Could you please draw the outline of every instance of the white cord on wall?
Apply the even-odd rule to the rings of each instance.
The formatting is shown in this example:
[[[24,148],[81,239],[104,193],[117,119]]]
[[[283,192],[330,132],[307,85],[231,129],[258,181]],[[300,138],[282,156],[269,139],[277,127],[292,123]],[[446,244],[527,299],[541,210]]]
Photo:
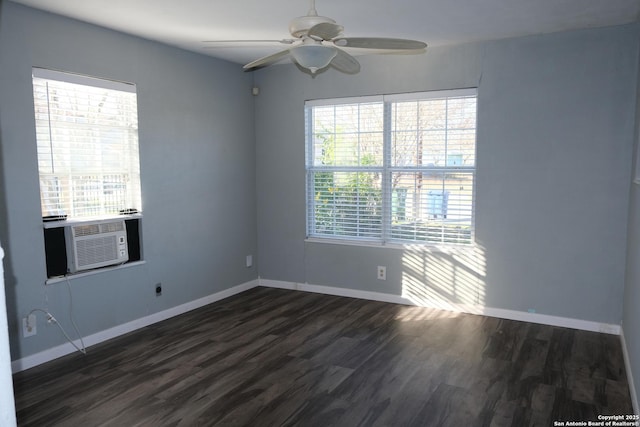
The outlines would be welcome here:
[[[80,351],[84,354],[86,354],[86,347],[84,343],[83,338],[79,330],[74,318],[73,309],[73,299],[72,295],[71,286],[68,276],[66,276],[66,280],[69,297],[69,315],[71,322],[80,341],[82,346],[82,350],[78,349]],[[75,344],[73,345],[78,348]]]
[[[73,327],[81,343],[81,347],[77,346],[54,316],[47,309],[43,309],[37,308],[32,310],[27,317],[32,314],[36,312],[44,313],[47,317],[47,322],[56,324],[67,340],[81,353],[86,355],[87,351],[83,339],[82,335],[80,333],[74,318],[73,311],[73,301],[70,282],[67,276],[66,278],[67,287],[69,295],[69,316]],[[45,290],[45,301],[48,307],[48,298]]]

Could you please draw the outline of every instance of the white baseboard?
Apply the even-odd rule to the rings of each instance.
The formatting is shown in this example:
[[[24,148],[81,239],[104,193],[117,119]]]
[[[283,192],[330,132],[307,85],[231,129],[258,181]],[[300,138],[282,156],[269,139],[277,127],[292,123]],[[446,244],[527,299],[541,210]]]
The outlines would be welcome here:
[[[431,304],[422,302],[418,304],[410,299],[397,295],[382,293],[308,284],[269,280],[259,278],[259,286],[304,291],[332,295],[409,305],[440,309],[456,312],[481,315],[512,320],[522,321],[589,331],[620,335],[621,329],[619,325],[611,324],[605,324],[591,321],[533,313],[489,307],[447,303],[443,304],[435,303]]]
[[[178,306],[84,337],[84,343],[88,347],[170,318],[240,293],[258,286],[286,289],[385,302],[408,305],[419,305],[410,299],[397,295],[335,287],[262,279],[260,278]],[[605,324],[590,321],[502,309],[478,306],[471,306],[456,304],[430,304],[421,303],[420,306],[464,313],[485,315],[493,317],[599,332],[620,335],[621,329],[619,325]],[[11,362],[13,372],[19,372],[77,351],[71,343],[66,343]],[[75,344],[80,346],[80,342],[76,339]],[[631,372],[628,366],[626,372]],[[634,398],[634,404],[638,401]]]
[[[125,334],[150,325],[170,318],[193,310],[240,293],[253,288],[259,285],[259,280],[253,280],[236,286],[178,306],[140,318],[88,336],[83,338],[84,344],[88,347]],[[69,342],[17,360],[11,362],[12,372],[16,373],[47,362],[77,351],[75,347]],[[79,348],[81,344],[79,339],[74,342]]]
[[[627,380],[629,387],[634,413],[635,414],[640,414],[640,409],[638,399],[634,382],[633,373],[629,356],[623,328],[621,328],[620,336],[623,355],[627,376]]]

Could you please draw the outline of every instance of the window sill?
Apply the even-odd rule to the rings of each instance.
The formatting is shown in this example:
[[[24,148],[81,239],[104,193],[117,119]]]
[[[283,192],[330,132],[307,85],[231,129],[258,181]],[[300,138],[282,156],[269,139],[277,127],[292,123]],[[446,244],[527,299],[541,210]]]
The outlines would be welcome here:
[[[43,228],[47,229],[56,228],[80,224],[91,224],[104,222],[110,220],[116,220],[121,219],[125,220],[134,219],[138,219],[142,218],[142,213],[138,213],[134,214],[115,215],[96,217],[74,219],[70,219],[57,221],[43,222]]]
[[[103,273],[111,271],[129,268],[138,266],[146,264],[146,261],[140,260],[114,266],[104,267],[86,271],[79,273],[62,276],[53,277],[49,278],[45,281],[45,285],[51,285],[53,284],[84,277]]]

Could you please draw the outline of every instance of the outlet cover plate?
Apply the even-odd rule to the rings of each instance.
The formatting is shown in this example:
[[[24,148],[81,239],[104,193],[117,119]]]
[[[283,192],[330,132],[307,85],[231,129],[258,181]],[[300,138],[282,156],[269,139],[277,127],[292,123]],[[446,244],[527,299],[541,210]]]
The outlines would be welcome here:
[[[23,337],[27,337],[31,336],[36,335],[37,331],[36,326],[36,318],[35,314],[30,314],[29,316],[22,319],[23,321]]]

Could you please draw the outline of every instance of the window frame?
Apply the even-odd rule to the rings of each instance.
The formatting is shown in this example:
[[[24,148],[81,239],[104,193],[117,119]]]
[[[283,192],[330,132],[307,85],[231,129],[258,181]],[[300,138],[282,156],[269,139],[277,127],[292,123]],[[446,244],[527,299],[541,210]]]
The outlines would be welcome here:
[[[353,97],[306,100],[304,108],[305,128],[305,205],[306,241],[362,246],[421,247],[452,246],[461,248],[474,246],[475,242],[477,176],[477,131],[478,127],[477,110],[478,89],[474,87],[470,88]],[[398,102],[458,98],[463,97],[475,97],[475,113],[473,155],[473,166],[448,166],[445,160],[445,166],[404,166],[392,165],[392,138],[393,130],[391,112],[392,104]],[[392,218],[393,198],[392,173],[413,172],[462,173],[470,176],[472,182],[470,200],[470,237],[467,243],[451,243],[443,241],[415,240],[392,237]],[[383,105],[383,161],[381,166],[314,166],[314,144],[313,111],[314,107],[370,103],[380,101]],[[382,178],[381,191],[381,237],[346,236],[335,234],[323,234],[315,232],[315,199],[314,175],[318,172],[359,172],[380,173]],[[443,183],[447,181],[443,176]]]
[[[109,205],[100,204],[98,213],[83,213],[81,207],[81,213],[63,212],[59,214],[46,212],[45,199],[49,198],[43,193],[42,182],[50,172],[42,172],[41,165],[42,159],[39,150],[42,143],[37,133],[36,138],[39,184],[40,201],[44,224],[51,220],[61,220],[67,223],[89,221],[99,218],[120,217],[133,215],[140,215],[142,211],[142,183],[140,169],[140,150],[138,126],[138,112],[137,89],[135,84],[65,71],[61,71],[38,67],[32,67],[32,85],[33,89],[36,132],[38,125],[45,125],[49,127],[49,140],[52,162],[54,149],[51,131],[52,118],[44,119],[38,117],[38,105],[43,104],[36,99],[36,81],[57,82],[64,84],[80,85],[88,88],[87,93],[97,89],[127,93],[133,95],[133,101],[127,101],[131,107],[132,115],[117,116],[135,120],[135,134],[133,143],[128,135],[125,144],[120,152],[128,159],[128,166],[111,170],[102,163],[98,170],[92,170],[90,165],[79,171],[72,171],[72,166],[68,166],[69,170],[63,169],[60,175],[77,176],[103,176],[103,186],[105,176],[116,174],[125,176],[134,183],[125,189],[124,204],[115,212],[103,211]],[[84,200],[75,198],[69,193],[67,202],[57,201],[58,209],[66,210],[65,205],[73,206]],[[68,127],[72,131],[76,128],[80,129],[88,123],[92,126],[98,126],[95,121],[91,121]],[[72,152],[66,153],[60,150],[58,156],[65,155],[70,156],[68,162],[73,163],[76,158]],[[121,125],[108,128],[115,132],[125,131],[126,127]],[[50,114],[50,102],[47,98],[46,109]],[[101,187],[103,191],[107,191],[107,187]],[[104,120],[103,115],[96,118]],[[64,187],[70,192],[71,188]],[[62,196],[58,195],[54,200]]]

